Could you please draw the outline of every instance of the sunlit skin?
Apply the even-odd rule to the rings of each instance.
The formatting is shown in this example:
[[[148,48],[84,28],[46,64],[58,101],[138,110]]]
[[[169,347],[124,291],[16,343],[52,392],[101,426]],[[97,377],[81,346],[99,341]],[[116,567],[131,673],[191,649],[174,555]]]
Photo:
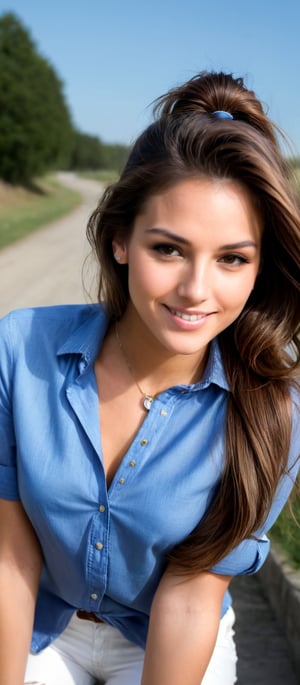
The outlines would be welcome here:
[[[128,263],[130,301],[119,325],[119,331],[136,374],[140,377],[150,378],[152,368],[156,384],[160,385],[159,369],[170,370],[172,377],[178,375],[177,382],[194,382],[202,373],[210,341],[232,323],[243,309],[254,286],[259,269],[262,228],[260,218],[246,189],[234,182],[199,178],[182,181],[164,192],[149,199],[142,213],[136,217],[132,233],[126,243],[115,237],[113,248],[120,258],[120,264]]]

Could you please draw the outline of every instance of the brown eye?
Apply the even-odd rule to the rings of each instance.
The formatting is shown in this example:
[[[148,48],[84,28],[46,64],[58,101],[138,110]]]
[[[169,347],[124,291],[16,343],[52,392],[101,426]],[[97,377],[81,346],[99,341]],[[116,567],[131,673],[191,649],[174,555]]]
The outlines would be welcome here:
[[[163,255],[172,257],[174,256],[178,256],[181,254],[180,253],[177,247],[171,244],[167,243],[160,243],[153,246],[153,249]]]
[[[231,266],[237,266],[241,264],[248,263],[248,261],[245,256],[238,254],[228,254],[221,257],[219,261],[223,263],[227,264]]]

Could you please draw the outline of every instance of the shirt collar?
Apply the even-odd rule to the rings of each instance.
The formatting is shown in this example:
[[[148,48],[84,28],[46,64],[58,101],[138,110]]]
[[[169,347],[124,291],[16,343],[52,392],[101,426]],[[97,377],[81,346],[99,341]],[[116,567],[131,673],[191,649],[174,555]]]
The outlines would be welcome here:
[[[86,314],[84,319],[59,348],[56,355],[73,354],[79,354],[88,364],[93,363],[99,351],[109,323],[104,306],[95,304],[96,305],[84,305]]]
[[[213,383],[217,385],[227,391],[230,390],[226,376],[220,348],[217,337],[211,342],[208,360],[204,373],[202,380],[196,385],[202,388],[206,387],[210,384]]]
[[[85,305],[87,314],[84,320],[66,340],[57,352],[58,355],[69,354],[80,354],[87,364],[93,363],[99,351],[109,323],[105,310],[104,305]],[[229,391],[229,386],[226,377],[219,345],[218,340],[214,339],[211,343],[208,360],[203,377],[199,382],[191,386],[188,386],[190,390],[196,390],[203,389],[213,383],[226,390]]]

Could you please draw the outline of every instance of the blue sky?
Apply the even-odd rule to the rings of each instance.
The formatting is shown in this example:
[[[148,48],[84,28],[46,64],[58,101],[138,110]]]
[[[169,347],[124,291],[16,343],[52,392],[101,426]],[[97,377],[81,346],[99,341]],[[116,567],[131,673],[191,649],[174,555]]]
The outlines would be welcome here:
[[[131,143],[150,120],[152,102],[157,96],[203,69],[225,70],[246,78],[246,84],[253,89],[268,107],[270,116],[282,127],[294,145],[294,153],[300,155],[300,0],[252,0],[248,3],[241,0],[180,0],[77,0],[73,2],[65,0],[0,0],[0,14],[10,11],[14,12],[28,28],[40,51],[53,65],[65,84],[65,93],[75,125],[84,132],[97,135],[104,141]]]

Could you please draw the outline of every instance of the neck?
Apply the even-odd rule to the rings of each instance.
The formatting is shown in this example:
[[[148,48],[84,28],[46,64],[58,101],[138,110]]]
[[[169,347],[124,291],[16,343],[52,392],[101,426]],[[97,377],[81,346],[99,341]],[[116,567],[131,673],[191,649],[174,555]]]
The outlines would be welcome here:
[[[195,355],[182,355],[171,352],[160,344],[142,322],[132,322],[131,317],[126,312],[117,325],[116,332],[116,340],[127,367],[137,385],[142,387],[144,395],[149,394],[154,396],[174,385],[195,383],[201,379],[206,364],[208,348],[204,353]]]

